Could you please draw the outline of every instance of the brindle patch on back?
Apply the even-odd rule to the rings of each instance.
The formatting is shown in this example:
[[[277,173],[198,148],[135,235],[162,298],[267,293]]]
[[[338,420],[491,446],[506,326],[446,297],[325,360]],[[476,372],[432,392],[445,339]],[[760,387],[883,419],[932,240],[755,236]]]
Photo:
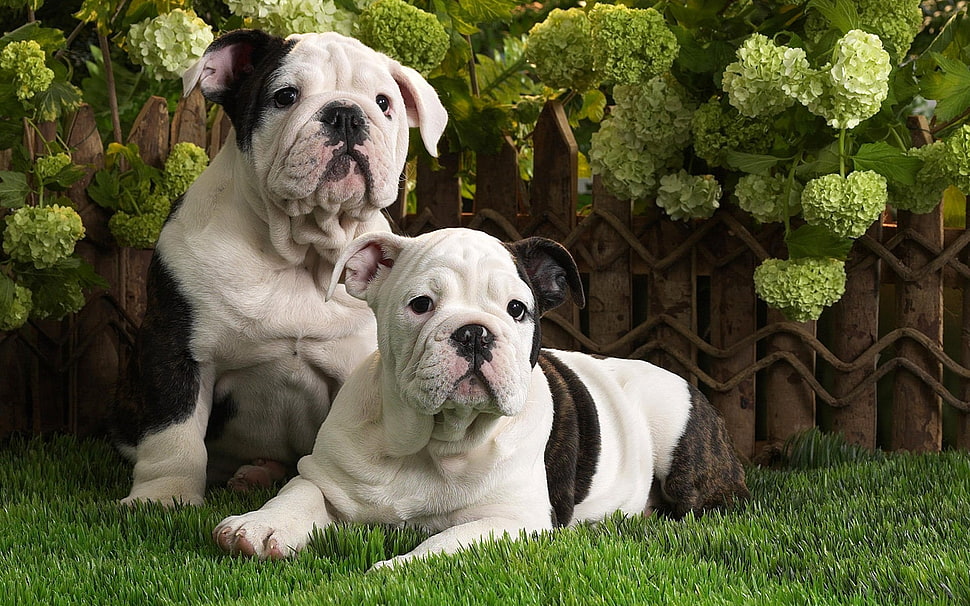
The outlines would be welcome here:
[[[721,417],[700,391],[689,385],[692,404],[690,415],[683,435],[674,451],[670,470],[660,490],[665,502],[658,509],[676,518],[680,518],[689,512],[700,514],[710,509],[730,506],[749,497],[743,468],[736,454],[729,435]]]

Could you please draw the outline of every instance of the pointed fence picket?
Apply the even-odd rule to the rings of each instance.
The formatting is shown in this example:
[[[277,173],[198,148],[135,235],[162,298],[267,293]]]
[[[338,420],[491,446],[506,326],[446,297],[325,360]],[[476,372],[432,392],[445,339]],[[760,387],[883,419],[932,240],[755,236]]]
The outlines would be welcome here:
[[[845,298],[815,322],[795,323],[766,308],[755,296],[751,275],[761,260],[778,254],[782,235],[778,226],[757,226],[727,200],[710,220],[674,223],[655,209],[634,217],[631,203],[611,197],[594,178],[592,207],[577,215],[578,149],[561,106],[553,101],[543,109],[533,134],[534,178],[521,181],[515,147],[507,138],[494,153],[477,155],[474,200],[463,200],[460,176],[470,155],[442,147],[438,159],[419,158],[414,169],[417,212],[406,214],[405,194],[387,210],[397,227],[410,235],[450,226],[470,226],[508,240],[539,234],[560,241],[574,254],[585,278],[587,306],[582,310],[568,304],[543,319],[546,346],[581,349],[596,354],[647,359],[680,374],[703,390],[723,415],[740,453],[753,460],[768,456],[790,435],[816,425],[870,448],[935,451],[947,446],[970,448],[970,274],[970,231],[942,228],[942,210],[918,216],[898,212],[898,223],[875,224],[854,246],[847,264],[848,282]],[[107,228],[108,213],[85,198],[86,180],[70,190],[88,231],[78,250],[110,284],[109,289],[91,294],[85,309],[61,322],[34,322],[17,332],[0,334],[0,435],[65,431],[83,435],[100,433],[119,370],[125,365],[145,303],[145,278],[152,251],[117,248]],[[230,131],[223,113],[208,121],[207,106],[198,91],[181,101],[171,121],[163,99],[151,98],[137,119],[127,141],[137,143],[146,161],[160,166],[174,143],[188,141],[205,146],[213,157]],[[77,163],[101,167],[104,147],[89,107],[79,110],[66,137]],[[926,124],[912,123],[916,144],[928,142]],[[959,302],[944,315],[943,300],[948,288]]]

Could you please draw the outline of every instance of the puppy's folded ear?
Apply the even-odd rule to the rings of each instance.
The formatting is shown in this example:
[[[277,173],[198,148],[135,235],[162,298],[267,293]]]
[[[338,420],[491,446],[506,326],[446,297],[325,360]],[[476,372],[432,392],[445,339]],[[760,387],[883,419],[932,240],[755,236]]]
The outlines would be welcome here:
[[[527,276],[535,294],[540,315],[561,305],[570,295],[574,303],[581,308],[585,305],[585,297],[580,275],[574,259],[568,251],[558,243],[549,239],[538,237],[531,237],[507,245],[517,262],[522,272]]]
[[[418,127],[425,147],[432,156],[437,156],[437,144],[447,125],[448,115],[435,90],[416,70],[402,65],[395,61],[391,60],[391,73],[400,88],[404,100],[409,127]]]
[[[356,298],[369,301],[391,270],[408,238],[385,232],[373,232],[354,239],[344,250],[336,261],[326,296],[327,301],[331,298],[343,273],[345,287],[348,293]]]
[[[204,97],[225,107],[232,98],[232,91],[236,89],[238,83],[254,73],[256,65],[269,50],[282,48],[284,44],[283,39],[259,30],[240,29],[224,34],[211,43],[200,60],[183,74],[183,94],[187,96],[199,83]]]

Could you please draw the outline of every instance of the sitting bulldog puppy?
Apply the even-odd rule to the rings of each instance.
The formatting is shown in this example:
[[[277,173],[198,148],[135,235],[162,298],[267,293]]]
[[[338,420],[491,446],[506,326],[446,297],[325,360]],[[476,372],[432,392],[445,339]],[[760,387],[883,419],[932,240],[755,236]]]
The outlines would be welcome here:
[[[285,558],[305,547],[312,531],[337,521],[417,526],[436,533],[411,552],[380,564],[386,564],[435,552],[451,553],[476,541],[601,519],[618,510],[628,514],[647,514],[659,506],[676,516],[731,504],[748,496],[742,468],[720,417],[700,392],[679,377],[644,361],[606,358],[540,348],[540,316],[566,301],[584,302],[579,272],[569,252],[551,240],[532,238],[507,245],[483,233],[465,229],[444,229],[411,239],[380,232],[355,239],[337,261],[331,291],[343,269],[347,292],[366,301],[377,317],[378,349],[352,373],[321,427],[314,451],[299,462],[299,474],[258,511],[225,519],[214,529],[214,539],[225,551],[264,558]]]
[[[134,461],[133,484],[125,501],[201,504],[207,483],[266,484],[294,470],[298,459],[309,452],[334,395],[358,363],[373,351],[376,341],[375,321],[367,306],[340,289],[325,300],[337,256],[357,235],[390,229],[381,211],[396,200],[408,152],[410,127],[417,127],[427,149],[433,154],[448,117],[432,86],[414,71],[348,37],[333,33],[292,35],[284,39],[258,30],[237,30],[215,40],[198,63],[183,76],[186,93],[199,86],[205,98],[222,106],[233,127],[223,148],[175,206],[160,235],[147,276],[148,303],[114,413],[114,431],[123,451]]]

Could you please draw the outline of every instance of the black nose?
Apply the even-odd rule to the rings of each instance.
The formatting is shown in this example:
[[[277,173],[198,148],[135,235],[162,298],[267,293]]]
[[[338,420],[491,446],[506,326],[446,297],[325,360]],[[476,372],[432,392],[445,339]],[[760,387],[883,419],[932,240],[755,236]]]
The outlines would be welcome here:
[[[363,112],[359,107],[346,105],[338,103],[332,103],[325,106],[319,113],[319,121],[323,124],[324,128],[337,138],[354,145],[363,143],[368,131],[367,120]]]
[[[483,325],[471,324],[460,327],[451,334],[450,340],[459,354],[477,366],[484,361],[491,361],[492,356],[491,349],[494,343],[494,337]]]

